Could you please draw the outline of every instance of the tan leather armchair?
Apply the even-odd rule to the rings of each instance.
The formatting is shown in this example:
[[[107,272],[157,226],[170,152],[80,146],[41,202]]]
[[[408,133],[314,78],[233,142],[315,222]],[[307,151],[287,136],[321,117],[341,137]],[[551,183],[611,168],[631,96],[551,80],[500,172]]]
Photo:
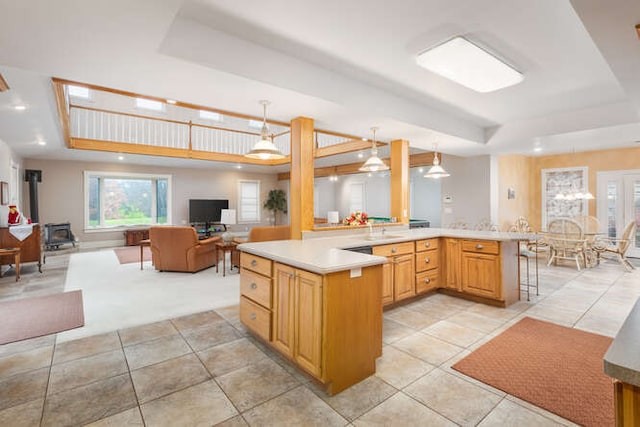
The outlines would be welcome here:
[[[158,271],[196,272],[218,264],[217,250],[215,243],[221,240],[220,236],[199,240],[194,227],[184,226],[152,226],[149,231],[150,244],[152,255],[153,264]]]
[[[257,226],[252,228],[249,233],[248,239],[244,240],[240,239],[234,239],[234,243],[256,242],[278,240],[290,240],[290,225],[280,225],[278,226]],[[231,253],[231,262],[232,266],[240,267],[240,251],[234,248]]]

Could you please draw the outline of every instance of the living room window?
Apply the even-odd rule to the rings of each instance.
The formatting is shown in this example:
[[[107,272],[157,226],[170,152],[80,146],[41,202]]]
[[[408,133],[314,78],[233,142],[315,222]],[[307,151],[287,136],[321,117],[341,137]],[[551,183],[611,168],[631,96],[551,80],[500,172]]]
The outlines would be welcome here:
[[[239,223],[258,222],[260,221],[260,208],[259,204],[260,186],[260,181],[256,180],[240,180],[238,183],[238,207],[239,205],[238,220]]]
[[[85,229],[94,230],[137,225],[166,224],[170,223],[171,175],[159,175],[128,173],[96,172],[85,171],[84,181],[85,189]]]

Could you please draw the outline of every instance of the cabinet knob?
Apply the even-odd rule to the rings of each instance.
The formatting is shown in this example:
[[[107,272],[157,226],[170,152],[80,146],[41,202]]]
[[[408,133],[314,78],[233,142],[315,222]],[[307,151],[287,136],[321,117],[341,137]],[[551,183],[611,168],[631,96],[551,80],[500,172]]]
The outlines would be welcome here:
[[[428,247],[426,248],[430,247],[430,242],[425,242],[425,247]]]
[[[257,264],[257,260],[253,259],[255,260],[252,260],[250,264],[255,267]]]
[[[392,254],[393,253],[396,253],[397,251],[397,247],[396,249],[395,247],[391,249]]]
[[[431,279],[430,278],[426,278],[425,281],[425,283],[428,283],[426,284],[430,283]]]
[[[250,313],[249,318],[252,320],[256,320],[257,317],[255,313]]]
[[[295,279],[295,274],[289,274],[289,278],[291,279]]]
[[[430,258],[425,258],[425,263],[429,263],[430,262]]]
[[[483,249],[483,245],[482,244],[478,244],[474,247],[479,250]]]
[[[250,287],[251,289],[255,289],[257,288],[257,284],[255,283],[251,283]]]

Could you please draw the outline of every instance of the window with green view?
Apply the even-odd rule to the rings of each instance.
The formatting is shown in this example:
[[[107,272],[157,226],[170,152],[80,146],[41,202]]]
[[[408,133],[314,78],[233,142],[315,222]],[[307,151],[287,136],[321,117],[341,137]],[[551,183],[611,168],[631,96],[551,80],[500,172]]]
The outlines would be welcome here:
[[[99,172],[85,172],[85,182],[86,228],[104,228],[135,225],[165,224],[169,222],[168,214],[170,210],[169,202],[171,177],[166,175],[126,174],[122,174]]]

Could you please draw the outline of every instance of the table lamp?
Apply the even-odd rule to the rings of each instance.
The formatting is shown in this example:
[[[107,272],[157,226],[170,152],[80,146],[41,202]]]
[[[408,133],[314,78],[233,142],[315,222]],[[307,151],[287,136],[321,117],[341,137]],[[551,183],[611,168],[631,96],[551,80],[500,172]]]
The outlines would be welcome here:
[[[227,230],[227,225],[231,225],[236,224],[236,209],[221,209],[221,218],[220,222],[225,225],[225,232],[221,236],[225,243],[230,243],[233,239],[233,234]]]

